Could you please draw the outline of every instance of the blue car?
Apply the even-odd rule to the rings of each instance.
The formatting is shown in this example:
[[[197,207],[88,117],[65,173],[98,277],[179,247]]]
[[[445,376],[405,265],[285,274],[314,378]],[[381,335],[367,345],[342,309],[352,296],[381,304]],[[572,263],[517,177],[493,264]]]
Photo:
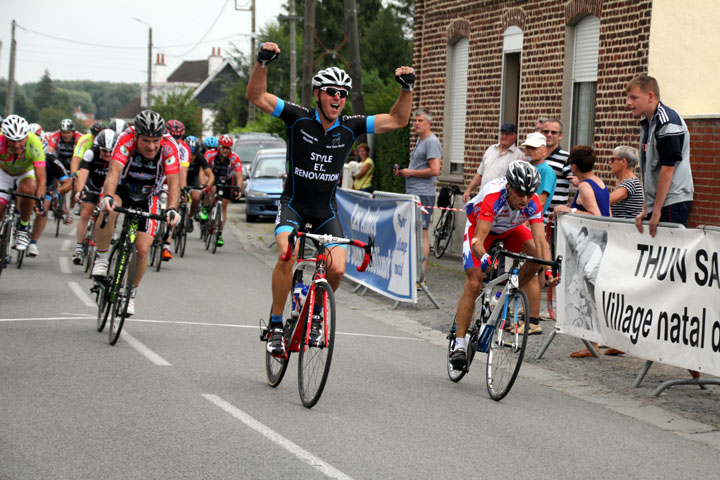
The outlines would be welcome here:
[[[275,217],[286,176],[286,149],[281,147],[276,149],[266,149],[258,151],[253,162],[251,171],[244,188],[246,203],[246,222],[253,222],[262,217]]]

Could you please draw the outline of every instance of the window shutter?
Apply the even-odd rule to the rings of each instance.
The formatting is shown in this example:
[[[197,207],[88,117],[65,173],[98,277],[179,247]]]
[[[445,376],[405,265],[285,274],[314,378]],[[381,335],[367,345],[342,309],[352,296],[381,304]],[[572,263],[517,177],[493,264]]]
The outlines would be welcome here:
[[[579,22],[575,28],[575,40],[573,70],[573,82],[593,82],[597,81],[598,52],[599,48],[600,19],[592,15],[588,15]]]
[[[449,158],[451,166],[451,172],[462,172],[462,166],[464,163],[465,134],[467,99],[468,77],[468,54],[469,40],[466,38],[462,38],[453,46],[453,65],[451,115],[451,122],[450,129],[445,131],[450,134],[444,137],[450,141],[449,150]],[[459,167],[453,168],[453,164],[460,164]]]

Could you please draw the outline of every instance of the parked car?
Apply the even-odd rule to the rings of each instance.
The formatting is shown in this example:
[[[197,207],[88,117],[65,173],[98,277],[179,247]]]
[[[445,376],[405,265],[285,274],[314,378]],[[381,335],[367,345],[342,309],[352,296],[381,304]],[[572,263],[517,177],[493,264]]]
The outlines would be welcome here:
[[[275,149],[262,149],[257,152],[253,162],[251,171],[245,185],[246,221],[250,223],[261,217],[275,217],[286,176],[286,148],[277,148]]]
[[[247,179],[250,175],[252,164],[258,150],[272,148],[286,148],[285,140],[275,134],[255,132],[249,133],[232,134],[234,141],[233,150],[241,159],[243,171],[243,177]]]

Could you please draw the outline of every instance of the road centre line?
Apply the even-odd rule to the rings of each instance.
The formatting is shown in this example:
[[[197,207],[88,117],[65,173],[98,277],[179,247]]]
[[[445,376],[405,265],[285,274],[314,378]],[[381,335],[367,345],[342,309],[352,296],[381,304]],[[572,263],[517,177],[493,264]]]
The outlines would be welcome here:
[[[330,478],[345,480],[352,480],[352,478],[332,466],[260,422],[251,416],[216,395],[206,394],[200,394],[207,400],[233,416],[244,424],[262,435],[271,441],[280,446],[301,460]]]
[[[72,270],[70,266],[69,258],[64,256],[59,256],[58,259],[60,270],[63,274],[71,274]]]
[[[60,250],[64,252],[65,252],[69,251],[72,241],[72,239],[66,239],[62,242]]]
[[[75,295],[88,307],[96,307],[97,303],[90,298],[85,291],[77,282],[68,282],[69,286]]]
[[[121,338],[140,353],[156,365],[159,366],[170,366],[172,365],[162,357],[153,351],[125,330],[121,333]]]

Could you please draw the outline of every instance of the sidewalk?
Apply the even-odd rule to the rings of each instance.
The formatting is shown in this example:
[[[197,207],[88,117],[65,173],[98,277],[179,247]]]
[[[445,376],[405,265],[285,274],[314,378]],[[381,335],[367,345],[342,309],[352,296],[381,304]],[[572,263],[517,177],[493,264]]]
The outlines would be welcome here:
[[[520,376],[549,387],[620,412],[703,443],[708,443],[720,449],[720,386],[708,386],[705,391],[696,386],[678,386],[670,388],[658,397],[650,397],[651,392],[665,380],[690,377],[687,370],[656,363],[650,369],[639,388],[633,388],[632,383],[645,364],[644,360],[625,355],[610,357],[575,359],[569,357],[570,353],[583,347],[581,340],[565,335],[557,335],[542,359],[536,362],[535,356],[554,327],[554,321],[542,320],[543,334],[530,336]],[[431,255],[428,263],[427,286],[441,308],[437,309],[422,291],[418,292],[417,304],[401,303],[396,310],[391,310],[394,301],[368,290],[364,296],[351,293],[356,284],[344,280],[340,300],[352,303],[353,307],[367,309],[374,316],[394,325],[401,325],[404,330],[422,336],[439,345],[447,346],[446,334],[453,320],[458,299],[464,286],[464,275],[460,254],[449,250],[440,260]],[[276,249],[267,247],[273,242],[273,222],[249,224],[244,222],[244,204],[231,204],[229,221],[244,250],[262,260],[272,268],[276,258]],[[484,365],[478,365],[469,375],[484,375]],[[543,296],[541,312],[547,312]],[[444,372],[444,365],[439,367],[439,372]]]

